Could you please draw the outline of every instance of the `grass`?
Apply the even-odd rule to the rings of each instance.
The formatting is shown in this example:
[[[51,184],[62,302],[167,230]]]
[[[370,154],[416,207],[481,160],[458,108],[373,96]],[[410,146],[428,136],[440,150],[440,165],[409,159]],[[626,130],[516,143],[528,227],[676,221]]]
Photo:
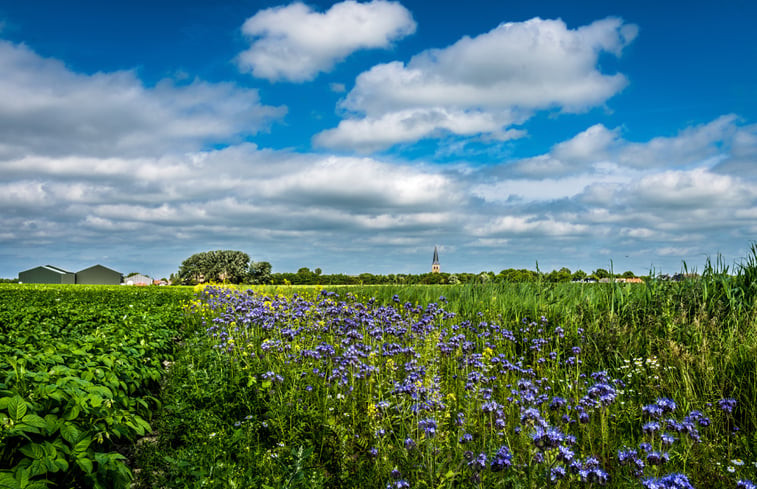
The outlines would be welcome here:
[[[674,283],[655,280],[642,284],[491,284],[479,285],[334,288],[339,297],[319,295],[323,287],[254,287],[252,293],[208,288],[188,317],[196,331],[172,369],[165,392],[158,443],[142,453],[140,487],[405,487],[523,487],[600,485],[607,476],[612,487],[687,487],[664,477],[682,473],[694,487],[732,487],[756,476],[757,336],[753,255],[730,273],[720,262],[707,265],[700,279]],[[677,408],[658,419],[661,428],[645,433],[646,423],[655,422],[643,410],[672,398]],[[563,438],[554,446],[539,446],[537,438],[551,428]],[[643,471],[621,463],[623,450],[637,450],[630,459],[645,462]],[[329,358],[312,354],[322,342],[336,348]],[[733,412],[723,411],[718,404],[723,398],[736,400]],[[566,399],[569,408],[548,409],[557,397]],[[314,367],[330,373],[324,379],[312,374]],[[570,462],[559,450],[572,450]],[[657,466],[655,455],[669,458]],[[398,345],[387,355],[386,343]],[[398,325],[413,333],[397,333]]]

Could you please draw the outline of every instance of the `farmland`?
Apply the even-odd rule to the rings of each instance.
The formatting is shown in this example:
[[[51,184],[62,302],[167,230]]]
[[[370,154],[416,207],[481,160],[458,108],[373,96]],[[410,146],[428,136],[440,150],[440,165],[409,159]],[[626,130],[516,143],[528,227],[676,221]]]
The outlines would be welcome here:
[[[192,292],[180,289],[168,290],[124,289],[92,286],[21,286],[0,284],[0,488],[91,487],[100,488],[127,487],[132,477],[125,455],[136,440],[152,430],[149,421],[159,402],[155,396],[164,372],[163,361],[171,361],[182,322],[181,304]]]
[[[197,288],[126,290],[7,286],[1,289],[2,367],[0,417],[3,421],[0,487],[43,487],[389,487],[751,487],[757,472],[757,335],[752,268],[743,266],[734,276],[709,269],[696,281],[633,284],[505,284],[438,286]]]

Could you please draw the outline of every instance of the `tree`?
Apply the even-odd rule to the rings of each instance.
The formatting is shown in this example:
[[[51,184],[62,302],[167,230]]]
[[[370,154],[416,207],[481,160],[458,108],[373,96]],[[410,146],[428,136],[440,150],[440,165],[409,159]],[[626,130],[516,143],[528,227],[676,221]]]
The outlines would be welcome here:
[[[194,254],[182,262],[178,272],[179,279],[182,283],[187,284],[210,282],[228,282],[237,284],[242,282],[248,274],[248,269],[250,258],[246,253],[240,251],[226,250],[217,250]]]
[[[571,272],[568,268],[564,267],[559,270],[554,270],[546,275],[545,279],[549,282],[566,282],[570,281],[571,277]]]
[[[593,274],[597,279],[608,278],[610,277],[610,273],[606,270],[601,268],[597,268],[593,273]]]
[[[248,277],[248,281],[253,284],[267,284],[271,282],[272,278],[272,265],[268,262],[254,262],[250,264],[250,269]]]
[[[583,280],[587,278],[587,273],[580,269],[578,270],[572,274],[571,279],[575,281],[576,280]]]

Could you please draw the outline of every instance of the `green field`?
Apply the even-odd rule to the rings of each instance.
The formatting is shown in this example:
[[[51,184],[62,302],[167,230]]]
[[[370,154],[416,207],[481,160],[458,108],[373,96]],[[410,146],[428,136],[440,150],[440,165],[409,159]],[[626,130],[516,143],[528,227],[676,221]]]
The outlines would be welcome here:
[[[0,285],[0,487],[362,487],[367,488],[434,487],[748,487],[757,477],[757,315],[754,267],[744,266],[730,274],[708,268],[700,279],[675,283],[653,280],[643,284],[507,284],[436,286],[196,288],[152,288]]]

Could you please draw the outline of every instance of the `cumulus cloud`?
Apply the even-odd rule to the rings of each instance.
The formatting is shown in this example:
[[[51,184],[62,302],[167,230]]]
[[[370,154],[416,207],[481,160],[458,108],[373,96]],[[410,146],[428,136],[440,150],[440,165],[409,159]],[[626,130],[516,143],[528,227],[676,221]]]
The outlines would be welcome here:
[[[704,255],[728,249],[734,241],[747,243],[755,229],[754,218],[757,207],[757,179],[754,173],[742,169],[757,165],[757,140],[754,126],[743,126],[735,116],[726,115],[709,122],[685,128],[673,136],[657,137],[644,141],[628,141],[620,129],[596,125],[555,146],[547,153],[522,160],[508,161],[493,167],[481,168],[468,179],[472,195],[482,200],[477,214],[466,222],[467,231],[478,238],[477,247],[497,249],[499,240],[505,240],[511,253],[536,253],[540,250],[560,252],[555,243],[577,243],[577,257],[585,250],[609,249],[616,255],[629,255],[639,267],[654,265],[654,259],[670,262],[669,256],[701,260]],[[584,260],[596,259],[586,252]]]
[[[147,87],[130,71],[87,75],[71,71],[60,61],[39,56],[26,46],[0,40],[0,157],[30,154],[43,155],[88,155],[96,157],[153,154],[175,151],[196,151],[208,143],[231,142],[264,129],[287,112],[284,107],[272,107],[261,104],[256,90],[244,89],[228,83],[209,83],[197,80],[185,85],[178,85],[167,79],[152,87]]]
[[[493,114],[481,111],[450,111],[444,108],[433,108],[429,109],[411,109],[388,113],[376,118],[350,119],[340,121],[337,128],[321,132],[314,137],[314,144],[325,147],[347,149],[357,148],[362,152],[376,151],[398,143],[410,143],[445,132],[469,136],[485,133],[501,141],[521,137],[523,132],[515,129],[503,130],[502,128],[514,120],[506,113]]]
[[[363,3],[347,0],[333,5],[324,13],[314,12],[311,7],[299,2],[284,6],[262,10],[245,21],[241,31],[252,40],[251,47],[238,56],[239,68],[257,77],[273,81],[286,80],[294,82],[302,82],[314,79],[319,73],[328,71],[354,51],[361,49],[390,47],[393,42],[415,32],[416,24],[410,12],[399,3],[380,0]]]
[[[317,135],[313,141],[323,146],[348,147],[363,150],[390,146],[394,143],[434,136],[435,129],[462,135],[480,133],[505,133],[505,127],[528,119],[534,111],[555,108],[567,112],[580,112],[601,104],[627,86],[627,78],[620,73],[604,74],[596,67],[600,53],[618,55],[636,37],[637,27],[616,18],[607,18],[576,29],[569,29],[563,21],[535,18],[525,22],[504,23],[484,34],[474,37],[464,37],[447,48],[427,50],[413,57],[407,64],[397,61],[376,66],[358,76],[354,87],[340,105],[351,115],[337,127]],[[390,122],[399,123],[405,131],[395,130],[395,135],[385,128]]]
[[[110,158],[106,162],[91,158],[67,158],[64,164],[52,157],[38,156],[0,162],[0,172],[12,175],[13,181],[0,186],[0,206],[28,212],[31,207],[48,220],[70,222],[87,227],[131,233],[135,230],[147,231],[159,226],[169,225],[186,233],[200,225],[224,224],[227,232],[245,236],[257,229],[280,230],[334,229],[347,233],[363,229],[415,229],[447,225],[454,217],[447,209],[450,203],[463,202],[462,190],[453,180],[437,171],[383,162],[367,158],[349,158],[269,152],[248,144],[220,150],[155,159],[145,158]]]

